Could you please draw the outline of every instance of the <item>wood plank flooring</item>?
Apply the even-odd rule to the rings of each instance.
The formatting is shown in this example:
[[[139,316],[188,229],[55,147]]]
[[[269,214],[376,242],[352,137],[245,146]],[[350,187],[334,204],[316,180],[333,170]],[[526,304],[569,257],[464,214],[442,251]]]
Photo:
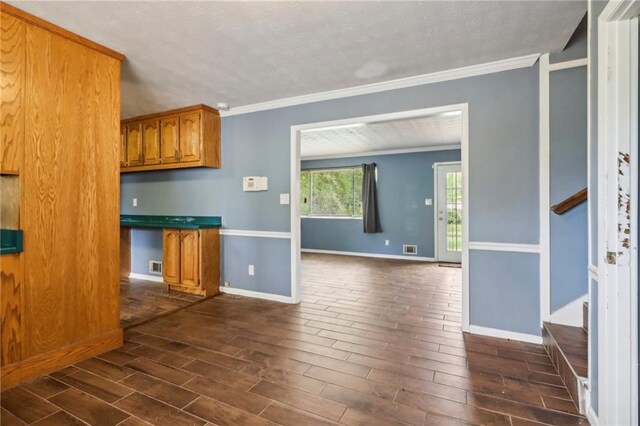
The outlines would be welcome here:
[[[120,278],[120,289],[121,309],[120,314],[121,326],[126,329],[149,321],[162,316],[175,312],[203,301],[202,297],[195,295],[168,291],[166,285],[162,283],[129,278]]]
[[[460,425],[469,424],[528,425],[541,423],[559,425],[588,424],[578,414],[542,346],[462,334],[460,327],[460,270],[430,264],[319,255],[303,255],[303,302],[298,306],[227,295],[223,295],[126,331],[125,346],[2,393],[2,424],[183,425],[420,425]]]

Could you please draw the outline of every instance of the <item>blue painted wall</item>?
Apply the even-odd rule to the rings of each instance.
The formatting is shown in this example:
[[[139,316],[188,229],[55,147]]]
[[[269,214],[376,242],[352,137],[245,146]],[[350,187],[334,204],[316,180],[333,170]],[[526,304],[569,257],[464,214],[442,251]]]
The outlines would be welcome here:
[[[290,129],[292,125],[326,121],[461,103],[469,103],[470,202],[468,208],[471,241],[537,244],[539,231],[538,172],[538,65],[528,68],[457,80],[222,118],[222,149],[223,167],[219,169],[197,169],[123,174],[121,181],[121,210],[123,214],[220,215],[226,228],[271,231],[290,231],[289,206],[279,205],[279,193],[290,193]],[[280,250],[282,240],[264,239],[254,245],[256,249],[240,258],[230,258],[225,254],[223,278],[235,277],[232,286],[250,288],[247,272],[248,263],[258,265],[261,258],[267,258],[277,251],[278,258],[271,258],[278,270],[256,268],[255,280],[265,292],[283,293],[280,282],[289,280],[289,250]],[[524,329],[515,325],[512,307],[521,304],[503,296],[500,303],[487,307],[481,299],[486,294],[498,294],[499,283],[482,275],[489,272],[473,263],[470,272],[470,284],[473,289],[470,302],[478,318],[494,317],[493,327],[516,331]],[[509,283],[515,291],[519,287],[528,292],[530,266],[496,262],[491,278],[504,272],[515,278]],[[269,176],[269,191],[256,193],[242,193],[242,177],[251,175]],[[527,323],[530,330],[540,335],[538,315],[528,315],[518,312],[518,320]],[[223,250],[236,239],[247,237],[225,236]],[[132,197],[138,197],[139,207],[131,207]],[[485,256],[502,258],[501,253],[490,253]],[[141,243],[138,238],[132,237],[133,247]],[[514,274],[513,268],[520,268],[521,272]]]
[[[540,300],[539,277],[539,255],[535,253],[502,252],[496,251],[470,250],[469,259],[469,267],[472,274],[470,281],[470,298],[473,302],[470,307],[470,323],[473,325],[535,335],[540,335]]]
[[[587,155],[588,151],[587,132],[587,67],[580,67],[550,72],[550,205],[557,204],[587,186]],[[587,204],[585,203],[562,215],[556,215],[550,211],[550,257],[551,281],[550,292],[552,313],[588,292],[588,241]]]
[[[131,229],[131,272],[135,273],[153,275],[149,271],[148,264],[150,260],[162,261],[163,257],[163,252],[162,248],[163,238],[162,230],[156,229]]]
[[[285,296],[290,296],[290,280],[291,272],[289,259],[290,255],[290,239],[273,239],[249,237],[236,237],[224,236],[222,251],[222,273],[224,280],[230,283],[231,287],[240,288],[248,290]],[[255,276],[248,276],[248,264],[254,265]]]
[[[362,219],[342,219],[302,218],[301,228],[302,248],[381,254],[402,255],[402,244],[417,244],[419,257],[434,257],[434,207],[425,205],[425,198],[434,198],[434,171],[432,167],[434,162],[460,161],[460,149],[414,153],[306,161],[302,162],[302,170],[327,167],[350,166],[373,162],[377,164],[379,209],[383,232],[375,234],[363,234]],[[385,246],[385,240],[389,240],[389,246]]]

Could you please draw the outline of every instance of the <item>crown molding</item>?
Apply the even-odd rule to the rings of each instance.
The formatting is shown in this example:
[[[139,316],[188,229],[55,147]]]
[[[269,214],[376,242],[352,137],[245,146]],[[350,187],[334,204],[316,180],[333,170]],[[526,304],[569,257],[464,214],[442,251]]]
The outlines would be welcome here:
[[[341,89],[315,93],[236,107],[226,111],[220,111],[220,115],[224,117],[305,104],[322,101],[349,97],[411,87],[483,75],[533,66],[541,54],[533,54],[524,56],[464,67],[398,79]]]
[[[397,149],[392,149],[372,151],[366,151],[353,153],[320,155],[314,156],[301,157],[301,161],[323,160],[328,159],[351,158],[374,156],[402,154],[413,153],[448,150],[461,150],[461,144],[447,144],[449,145],[426,146],[424,147]]]
[[[588,65],[588,58],[578,59],[569,61],[550,63],[548,66],[548,71],[554,71],[586,66]]]

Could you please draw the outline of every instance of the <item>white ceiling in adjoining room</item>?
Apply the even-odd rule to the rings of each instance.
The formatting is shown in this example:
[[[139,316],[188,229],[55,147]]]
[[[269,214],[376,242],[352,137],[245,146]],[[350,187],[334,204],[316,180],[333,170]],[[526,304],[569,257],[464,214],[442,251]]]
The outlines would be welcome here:
[[[335,126],[322,127],[301,132],[301,159],[308,159],[323,157],[355,155],[366,153],[405,150],[429,149],[460,144],[462,127],[461,114],[457,112],[449,112],[441,114],[415,118],[401,119],[368,123],[357,123]]]
[[[221,101],[232,107],[398,79],[544,52],[555,52],[563,49],[586,10],[586,1],[544,1],[424,1],[401,2],[277,1],[255,2],[169,1],[9,1],[9,3],[126,55],[122,70],[122,118],[200,103],[214,106]]]

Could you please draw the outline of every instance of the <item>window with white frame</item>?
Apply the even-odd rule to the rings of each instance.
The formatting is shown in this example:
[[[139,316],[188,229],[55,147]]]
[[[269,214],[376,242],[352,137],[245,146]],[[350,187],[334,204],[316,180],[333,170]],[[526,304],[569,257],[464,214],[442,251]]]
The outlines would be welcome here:
[[[301,215],[309,217],[318,216],[362,218],[362,203],[361,198],[363,173],[361,167],[347,167],[342,168],[311,170],[302,170],[301,175]]]

